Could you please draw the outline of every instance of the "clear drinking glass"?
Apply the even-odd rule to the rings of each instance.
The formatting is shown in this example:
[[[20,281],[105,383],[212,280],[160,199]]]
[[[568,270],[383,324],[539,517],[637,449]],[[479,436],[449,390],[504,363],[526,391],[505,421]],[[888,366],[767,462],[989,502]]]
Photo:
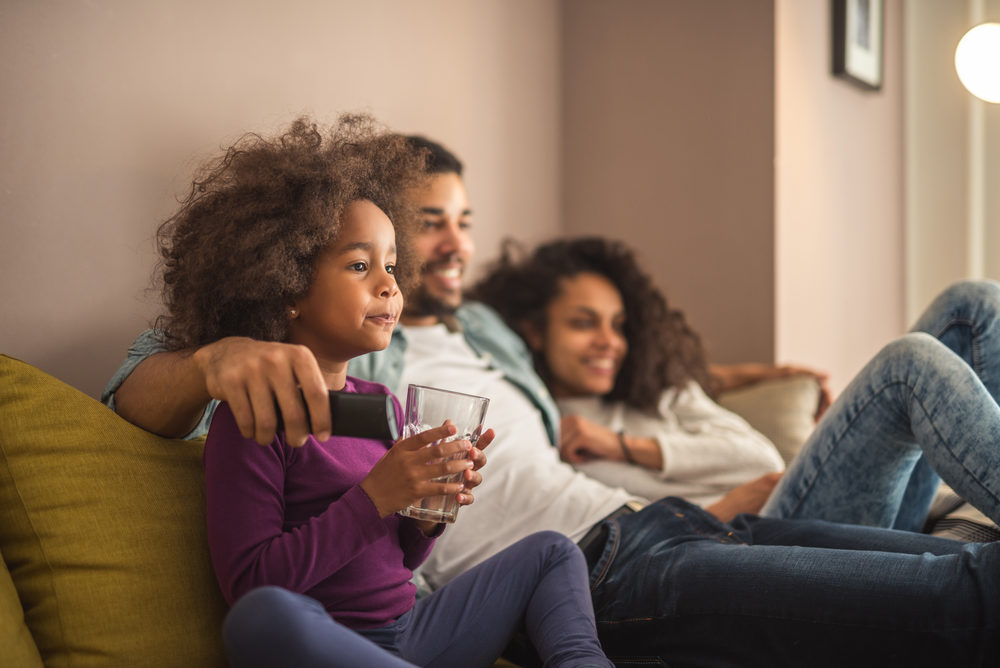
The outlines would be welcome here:
[[[488,398],[425,386],[411,384],[408,388],[404,416],[403,439],[432,428],[440,426],[448,419],[458,428],[456,434],[444,440],[468,440],[475,445],[483,429],[483,423],[489,403]],[[459,506],[455,494],[424,498],[400,511],[400,515],[417,519],[438,522],[455,522]],[[433,479],[444,482],[461,482],[462,472]],[[447,459],[461,459],[466,457],[467,453],[463,451]]]

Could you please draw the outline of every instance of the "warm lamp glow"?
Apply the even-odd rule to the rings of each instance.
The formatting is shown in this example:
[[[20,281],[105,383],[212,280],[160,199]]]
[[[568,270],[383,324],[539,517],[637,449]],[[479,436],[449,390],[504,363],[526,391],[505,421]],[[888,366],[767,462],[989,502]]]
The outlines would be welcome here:
[[[959,42],[955,54],[955,66],[959,79],[972,94],[988,102],[1000,103],[1000,23],[984,23],[970,29]]]

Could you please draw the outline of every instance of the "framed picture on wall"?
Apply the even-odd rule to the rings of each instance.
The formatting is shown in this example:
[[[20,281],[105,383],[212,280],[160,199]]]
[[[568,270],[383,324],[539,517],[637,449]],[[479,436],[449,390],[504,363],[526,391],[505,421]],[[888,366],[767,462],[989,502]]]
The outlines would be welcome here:
[[[878,90],[882,87],[883,71],[883,0],[832,0],[833,50],[833,73],[867,89]]]

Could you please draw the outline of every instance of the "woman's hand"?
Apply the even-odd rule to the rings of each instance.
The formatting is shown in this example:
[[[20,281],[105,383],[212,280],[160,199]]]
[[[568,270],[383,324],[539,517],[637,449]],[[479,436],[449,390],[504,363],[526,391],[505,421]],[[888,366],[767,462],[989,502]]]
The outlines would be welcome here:
[[[783,474],[779,472],[767,474],[733,489],[716,503],[705,509],[723,522],[729,522],[738,515],[744,513],[755,514],[759,512]]]
[[[431,496],[458,494],[464,489],[464,482],[452,483],[436,482],[432,479],[473,469],[474,461],[467,458],[443,460],[471,449],[471,443],[466,440],[437,442],[456,434],[456,426],[447,420],[443,425],[400,440],[378,461],[361,483],[361,487],[373,502],[381,517],[386,517],[419,499]]]
[[[604,459],[614,461],[628,461],[618,433],[578,415],[568,415],[561,418],[559,450],[561,459],[569,463],[577,463],[595,459]],[[625,435],[626,446],[633,463],[650,469],[659,470],[663,465],[662,452],[656,439]]]
[[[578,415],[568,415],[561,418],[559,448],[561,460],[571,463],[579,463],[594,459],[624,460],[624,455],[619,442],[617,433],[603,426]]]

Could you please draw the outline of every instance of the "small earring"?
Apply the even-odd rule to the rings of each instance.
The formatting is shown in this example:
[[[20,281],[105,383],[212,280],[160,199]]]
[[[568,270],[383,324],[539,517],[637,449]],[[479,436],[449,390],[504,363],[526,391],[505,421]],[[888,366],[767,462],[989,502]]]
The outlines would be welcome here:
[[[288,310],[289,315],[292,319],[297,318],[299,313],[297,309],[293,307]]]

